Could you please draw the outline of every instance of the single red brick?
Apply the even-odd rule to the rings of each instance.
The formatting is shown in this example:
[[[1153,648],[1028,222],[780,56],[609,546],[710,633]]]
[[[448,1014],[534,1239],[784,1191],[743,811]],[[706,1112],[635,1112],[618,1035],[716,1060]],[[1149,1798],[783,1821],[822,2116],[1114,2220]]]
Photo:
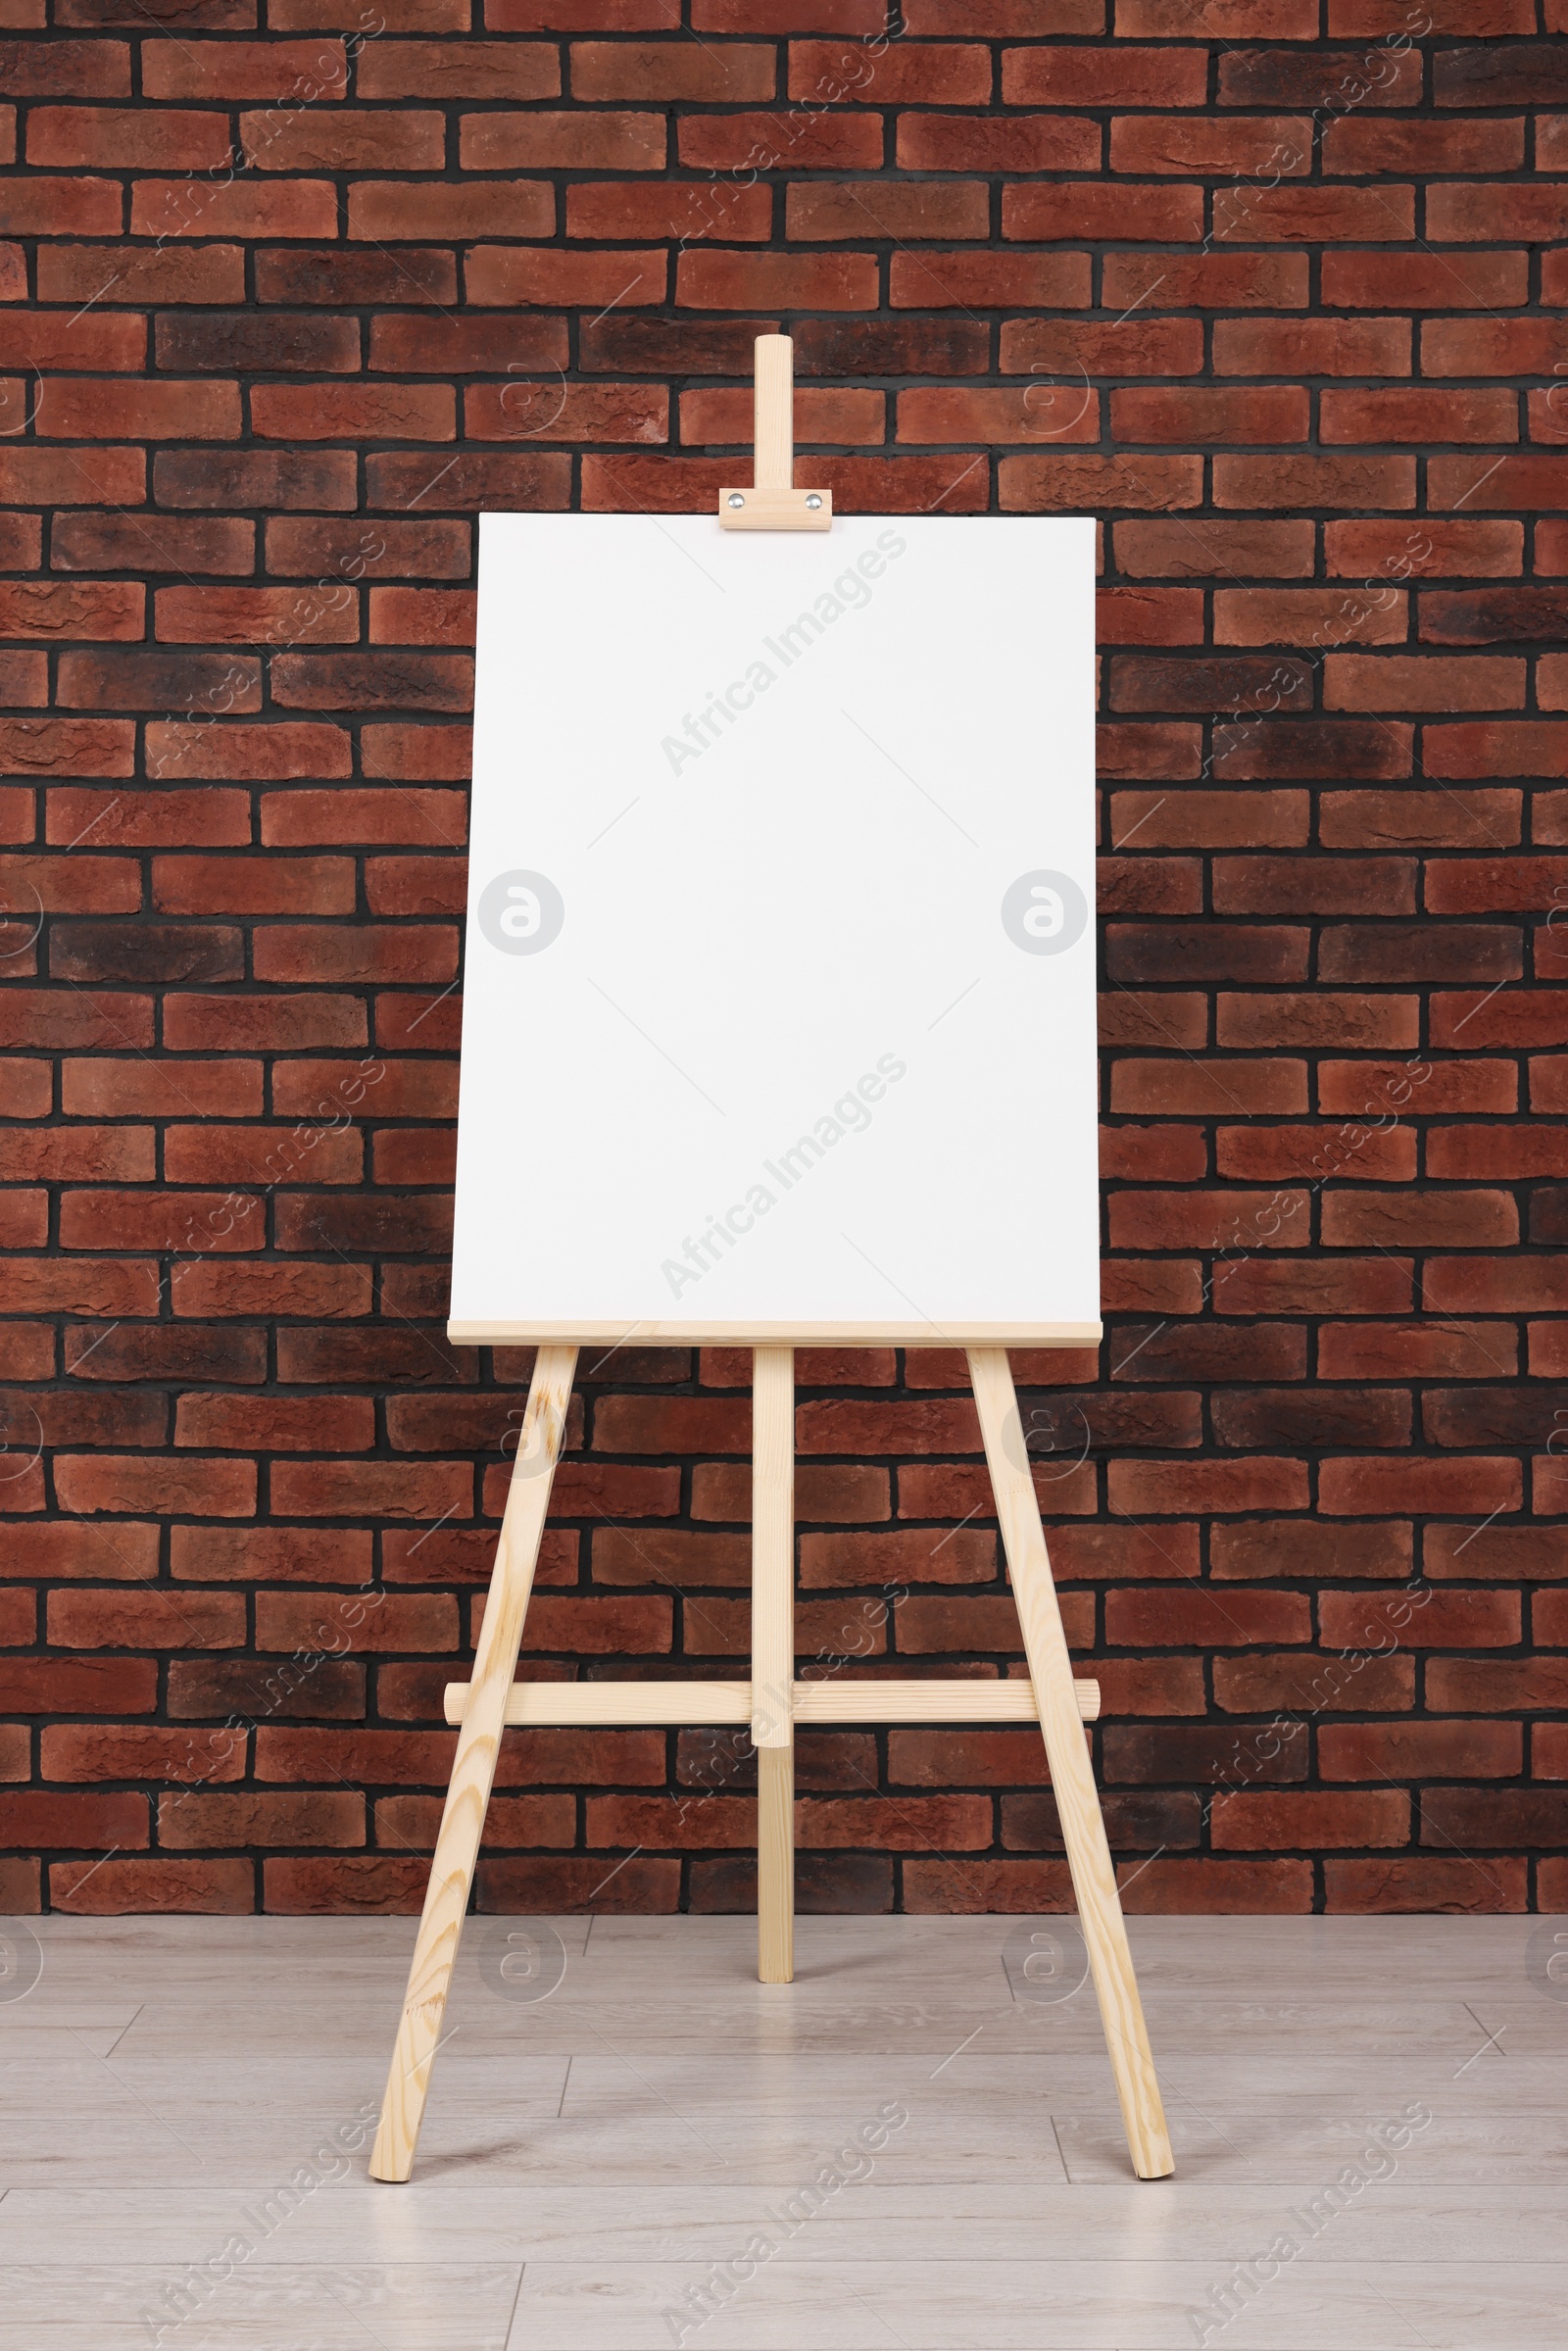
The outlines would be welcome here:
[[[257,1484],[254,1462],[104,1454],[57,1457],[55,1468],[56,1486],[63,1507],[85,1515],[104,1512],[133,1515],[143,1512],[186,1516],[248,1518],[255,1514]]]
[[[356,501],[356,462],[353,453],[250,451],[160,452],[155,459],[155,487],[160,500],[169,505],[195,508],[250,503],[270,510],[352,508]]]
[[[1523,1500],[1520,1465],[1512,1460],[1469,1455],[1459,1461],[1435,1458],[1340,1459],[1323,1461],[1319,1471],[1319,1509],[1330,1514],[1355,1514],[1369,1510],[1440,1512],[1461,1508],[1520,1509]]]
[[[82,304],[99,299],[113,282],[121,299],[145,303],[209,303],[241,302],[245,299],[245,257],[241,246],[215,244],[182,249],[178,243],[139,249],[121,244],[74,243],[68,245],[39,245],[37,275],[40,301]]]
[[[1038,383],[1027,388],[982,389],[927,387],[899,394],[897,436],[901,442],[951,442],[976,440],[1012,445],[1048,437],[1054,442],[1099,441],[1101,433],[1098,394],[1076,387],[1050,387]]]
[[[1205,1587],[1180,1591],[1168,1589],[1108,1592],[1106,1595],[1106,1641],[1117,1645],[1139,1647],[1205,1647],[1249,1646],[1267,1641],[1305,1641],[1311,1639],[1310,1609],[1304,1595],[1285,1592],[1215,1592]]]
[[[1379,106],[1420,103],[1422,77],[1420,54],[1386,46],[1377,56],[1378,74],[1368,74],[1373,59],[1352,51],[1242,50],[1220,57],[1218,93],[1221,104],[1309,104],[1326,111],[1361,106],[1376,92]],[[1348,27],[1336,22],[1333,30],[1344,31]]]
[[[990,50],[973,42],[924,43],[902,37],[876,56],[857,60],[841,41],[799,40],[789,43],[788,95],[830,106],[844,101],[881,105],[984,105],[992,98],[993,73]]]
[[[1324,529],[1325,566],[1330,575],[1397,580],[1454,573],[1469,576],[1516,576],[1523,567],[1523,524],[1507,521],[1447,521],[1425,515],[1417,523],[1351,520],[1327,522]]]
[[[1102,264],[1102,302],[1128,308],[1152,299],[1157,291],[1161,308],[1266,309],[1304,309],[1308,301],[1308,281],[1304,254],[1213,252],[1199,255],[1152,257],[1134,253],[1108,254]],[[1164,262],[1165,269],[1151,275],[1154,257]]]
[[[465,263],[467,301],[481,306],[551,305],[602,308],[619,304],[662,304],[666,297],[667,258],[661,249],[642,249],[594,254],[542,247],[475,245]]]
[[[1178,36],[1196,29],[1194,18],[1210,38],[1275,40],[1316,40],[1320,28],[1317,11],[1311,0],[1203,0],[1200,11],[1189,0],[1118,0],[1117,32],[1160,38]],[[1345,31],[1349,27],[1335,25],[1330,30]]]
[[[58,377],[51,380],[49,400],[38,416],[38,429],[51,437],[104,439],[126,435],[146,439],[220,440],[236,438],[242,429],[237,385],[198,381],[126,383],[103,377]]]
[[[733,104],[771,98],[775,90],[775,51],[770,44],[728,42],[719,50],[702,42],[599,42],[590,40],[571,43],[572,91],[577,100],[683,101]]]
[[[1225,387],[1201,389],[1117,389],[1111,393],[1111,431],[1118,442],[1286,442],[1306,440],[1309,422],[1309,400],[1304,388],[1281,386],[1244,390]]]
[[[1546,453],[1506,456],[1489,470],[1478,456],[1434,456],[1427,465],[1427,501],[1436,513],[1448,513],[1461,504],[1475,508],[1552,508],[1559,513],[1568,505],[1568,457]]]
[[[259,1592],[257,1596],[257,1647],[281,1652],[308,1649],[377,1654],[412,1650],[441,1656],[455,1650],[459,1642],[458,1603],[450,1594],[390,1594],[377,1591],[367,1593],[320,1592]]]
[[[749,254],[688,250],[679,255],[675,300],[684,307],[739,311],[770,306],[834,311],[874,309],[877,298],[877,264],[871,255]]]
[[[127,778],[134,770],[134,724],[131,720],[36,719],[12,718],[0,722],[0,774],[47,777],[62,773]]]
[[[14,97],[113,97],[130,94],[128,43],[104,39],[74,40],[55,38],[45,43],[7,41],[3,47],[6,87]]]
[[[1331,1791],[1246,1790],[1215,1795],[1210,1818],[1212,1842],[1216,1851],[1304,1845],[1319,1849],[1402,1844],[1409,1838],[1411,1814],[1410,1797],[1405,1790],[1392,1788],[1361,1794]]]
[[[1252,1182],[1269,1179],[1308,1181],[1314,1176],[1384,1182],[1407,1182],[1415,1179],[1415,1138],[1404,1129],[1354,1141],[1364,1131],[1354,1128],[1348,1136],[1334,1127],[1222,1128],[1216,1138],[1216,1171],[1225,1176]]]
[[[1111,123],[1110,167],[1113,171],[1149,171],[1192,176],[1277,173],[1285,176],[1304,174],[1310,168],[1312,141],[1310,119],[1299,115],[1231,119],[1210,116],[1143,114],[1116,117]]]
[[[120,184],[115,180],[24,175],[8,178],[0,189],[0,234],[15,236],[118,235],[122,227],[123,204]]]
[[[1528,1906],[1526,1862],[1490,1856],[1484,1865],[1462,1858],[1423,1855],[1372,1860],[1327,1860],[1324,1865],[1326,1907],[1330,1914],[1389,1914],[1411,1913],[1487,1914],[1523,1912]]]
[[[886,395],[858,388],[803,386],[796,389],[794,410],[797,446],[818,443],[882,443],[885,432]],[[687,391],[680,395],[680,437],[685,446],[750,443],[753,430],[753,395],[748,389],[711,389]]]
[[[1245,645],[1281,644],[1323,646],[1405,643],[1409,635],[1408,601],[1405,593],[1381,582],[1363,589],[1220,589],[1214,594],[1214,643]]]
[[[368,1585],[372,1573],[370,1533],[344,1529],[202,1527],[171,1530],[172,1572],[176,1582],[199,1580],[261,1584],[333,1579],[357,1586]]]
[[[1243,1862],[1218,1859],[1187,1860],[1165,1857],[1120,1867],[1124,1876],[1121,1896],[1125,1909],[1136,1915],[1177,1910],[1206,1915],[1233,1915],[1304,1913],[1312,1908],[1312,1863],[1304,1861]]]
[[[268,171],[441,171],[445,158],[445,123],[441,114],[431,112],[338,109],[314,105],[291,111],[275,108],[240,115],[240,142],[247,162],[255,169]],[[276,29],[274,7],[269,22]]]
[[[248,573],[255,567],[255,524],[239,518],[160,516],[156,519],[88,512],[56,515],[51,536],[51,564],[56,571],[144,570],[155,554],[161,568],[193,573]]]
[[[1003,512],[1094,511],[1098,508],[1152,510],[1192,507],[1201,503],[1201,459],[1196,456],[1123,457],[1029,455],[1003,459],[997,467]]]
[[[46,1638],[51,1644],[73,1649],[117,1648],[158,1648],[172,1643],[183,1649],[231,1648],[246,1645],[246,1609],[242,1594],[193,1591],[182,1592],[176,1611],[161,1593],[78,1590],[48,1594]],[[128,1777],[139,1775],[122,1771],[106,1776]],[[147,1733],[132,1733],[131,1737],[145,1739]]]
[[[1414,1603],[1385,1594],[1323,1593],[1318,1604],[1322,1639],[1349,1648],[1364,1641],[1373,1646],[1385,1641],[1391,1625],[1408,1645],[1435,1648],[1514,1647],[1521,1640],[1521,1598],[1517,1592],[1480,1590],[1429,1592]],[[1542,1606],[1551,1596],[1542,1593],[1535,1602],[1535,1630],[1538,1641],[1551,1644],[1557,1636],[1542,1618]]]
[[[453,253],[410,246],[395,254],[355,250],[297,252],[274,248],[260,250],[255,261],[257,295],[262,304],[347,306],[386,303],[436,305],[457,300],[457,263]]]
[[[1121,1057],[1112,1067],[1111,1106],[1120,1113],[1211,1116],[1244,1112],[1278,1115],[1307,1108],[1306,1065],[1299,1060],[1233,1059],[1200,1060],[1187,1055],[1146,1061]]]
[[[1141,519],[1116,523],[1112,534],[1117,567],[1133,578],[1213,578],[1254,575],[1269,577],[1307,576],[1313,568],[1314,525],[1309,521],[1234,520],[1215,517],[1170,522]]]
[[[456,430],[455,398],[447,385],[341,384],[299,385],[270,384],[254,386],[251,393],[252,428],[264,437],[293,440],[352,439],[450,441]]]
[[[137,171],[222,168],[232,157],[227,118],[223,114],[183,111],[155,114],[145,109],[91,108],[76,106],[43,106],[28,111],[27,161],[31,165],[133,169]]]
[[[472,1469],[467,1463],[415,1463],[346,1461],[276,1463],[270,1473],[273,1510],[304,1516],[329,1518],[364,1515],[419,1520],[470,1514],[472,1505]]]
[[[1523,165],[1524,123],[1522,119],[1480,118],[1467,121],[1403,121],[1345,115],[1327,124],[1322,140],[1322,167],[1325,173],[1343,175],[1404,173],[1423,175],[1468,171],[1515,172]],[[1538,149],[1544,125],[1538,125]]]
[[[1326,306],[1367,310],[1493,310],[1520,305],[1527,299],[1529,255],[1522,250],[1461,255],[1365,251],[1349,252],[1325,251],[1321,263],[1322,300]]]
[[[1410,238],[1414,236],[1414,190],[1409,186],[1387,185],[1374,189],[1335,188],[1317,182],[1308,186],[1250,189],[1245,185],[1215,192],[1215,236],[1232,243],[1309,242],[1324,244],[1364,241],[1380,236]]]
[[[1397,388],[1324,390],[1320,400],[1320,434],[1324,443],[1467,441],[1494,443],[1519,439],[1517,395],[1507,390]]]
[[[1212,1573],[1217,1580],[1259,1581],[1285,1577],[1312,1582],[1340,1576],[1379,1576],[1403,1582],[1411,1575],[1413,1554],[1409,1524],[1374,1521],[1360,1526],[1342,1524],[1329,1527],[1313,1519],[1242,1522],[1212,1529],[1211,1535]]]
[[[1130,241],[1200,242],[1203,233],[1203,202],[1200,188],[1157,183],[1057,180],[1033,184],[1009,184],[1003,187],[1003,236],[1023,241],[1126,239]],[[1159,282],[1158,270],[1145,270],[1141,289],[1147,299]]]
[[[1092,119],[1059,114],[1025,115],[996,118],[924,112],[901,118],[897,133],[897,161],[901,169],[915,171],[1098,171],[1102,159],[1102,126]]]
[[[1435,1326],[1326,1324],[1318,1335],[1319,1375],[1325,1378],[1357,1379],[1509,1376],[1516,1370],[1517,1339],[1507,1324],[1446,1322]]]
[[[347,72],[344,44],[340,40],[318,38],[294,41],[213,41],[169,40],[150,44],[144,63],[143,95],[150,98],[177,100],[270,98],[315,99],[322,95],[343,95]]]
[[[327,777],[346,776],[351,772],[352,747],[346,731],[323,723],[275,721],[255,727],[242,724],[184,725],[170,720],[147,725],[147,754],[159,773],[180,773],[200,778],[240,778],[267,781],[297,776]],[[246,826],[234,838],[248,841],[248,804],[236,795],[246,812]],[[221,797],[208,793],[209,802]]]
[[[1298,1313],[1314,1314],[1385,1314],[1410,1311],[1412,1291],[1411,1259],[1389,1256],[1318,1258],[1306,1262],[1251,1257],[1228,1261],[1216,1269],[1212,1292],[1214,1310],[1223,1314]]]
[[[1003,50],[1003,98],[1006,105],[1139,107],[1204,104],[1208,57],[1202,48],[1134,47],[1119,38],[1111,47],[1039,46]]]
[[[155,634],[161,642],[287,645],[298,642],[355,642],[360,632],[355,591],[339,581],[320,592],[284,589],[187,587],[161,588],[156,594]],[[270,730],[253,729],[253,736]],[[177,754],[178,742],[169,747]]]
[[[594,111],[586,112],[487,113],[462,116],[460,123],[460,162],[465,171],[585,170],[661,171],[667,157],[667,124],[659,113]],[[679,123],[680,159],[684,164],[723,169],[754,160],[751,151],[757,140],[780,137],[775,117],[739,115],[688,117]],[[848,154],[825,160],[874,166],[880,159],[880,136],[875,136],[873,155]]]
[[[1421,332],[1423,372],[1435,376],[1488,376],[1550,372],[1559,349],[1560,331],[1555,321],[1539,318],[1445,318],[1423,321]]]
[[[214,182],[199,192],[190,180],[143,180],[132,183],[131,233],[168,240],[183,236],[215,236],[330,239],[338,234],[337,194],[331,182],[323,179],[292,179],[247,183],[237,180],[225,187]]]
[[[46,1780],[71,1782],[135,1779],[222,1783],[245,1777],[247,1742],[244,1731],[83,1724],[46,1726],[40,1738],[41,1773]],[[160,1603],[166,1638],[171,1619],[169,1607]],[[51,1594],[52,1603],[71,1595]],[[220,1595],[202,1594],[209,1601]]]
[[[694,0],[692,23],[695,28],[731,34],[744,32],[786,33],[801,29],[804,22],[824,32],[858,35],[863,38],[885,35],[879,0],[811,0],[804,10],[798,0]],[[649,0],[642,0],[636,23],[662,25],[662,15],[649,9]],[[618,29],[631,29],[618,0],[613,14]],[[601,10],[584,11],[603,23]]]
[[[254,1863],[246,1858],[200,1861],[179,1860],[162,1855],[83,1863],[67,1861],[52,1863],[49,1870],[51,1907],[62,1912],[82,1916],[245,1914],[253,1910]]]
[[[662,387],[615,384],[572,386],[548,379],[530,383],[515,379],[505,385],[473,385],[465,392],[465,430],[473,439],[537,438],[552,441],[624,442],[664,444],[669,436],[667,392]]]
[[[1427,727],[1422,731],[1425,771],[1431,776],[1463,779],[1506,775],[1537,776],[1560,771],[1562,761],[1568,760],[1568,722],[1517,720]]]
[[[1409,375],[1411,367],[1411,326],[1407,318],[1373,319],[1305,318],[1301,319],[1219,318],[1213,325],[1213,362],[1216,374],[1361,375]]]
[[[1089,257],[1084,253],[942,252],[938,257],[895,251],[889,265],[889,302],[894,309],[993,308],[1036,307],[1088,308],[1091,298]]]
[[[358,182],[350,190],[348,218],[349,238],[379,243],[420,237],[466,240],[481,236],[549,237],[557,228],[555,193],[547,180],[516,179],[504,186],[494,182],[438,185],[366,179]]]
[[[368,42],[356,66],[356,95],[361,98],[484,99],[527,101],[561,95],[561,51],[558,43],[475,39],[466,32],[464,39],[448,42],[394,40],[383,37]],[[576,84],[578,98],[588,94]]]
[[[220,1793],[196,1789],[159,1796],[159,1842],[167,1850],[226,1846],[357,1846],[365,1843],[364,1795],[358,1792],[302,1790],[271,1794],[244,1791]]]
[[[1568,191],[1552,182],[1495,187],[1487,183],[1441,180],[1428,191],[1426,214],[1427,236],[1436,242],[1485,243],[1506,238],[1547,242],[1562,238],[1568,216]]]
[[[1115,1515],[1137,1516],[1160,1512],[1250,1512],[1307,1507],[1308,1492],[1305,1466],[1299,1462],[1258,1456],[1246,1461],[1171,1462],[1112,1461],[1107,1470],[1108,1505]]]
[[[1241,457],[1218,455],[1213,460],[1214,503],[1220,507],[1310,509],[1329,507],[1411,508],[1415,503],[1414,459],[1398,457]]]
[[[573,239],[625,241],[669,238],[685,243],[710,238],[719,242],[766,242],[770,232],[771,195],[762,185],[667,180],[656,182],[579,182],[567,190],[566,234]],[[515,233],[550,234],[553,222],[548,220],[529,230],[520,226]],[[485,234],[496,234],[499,223],[486,223]]]

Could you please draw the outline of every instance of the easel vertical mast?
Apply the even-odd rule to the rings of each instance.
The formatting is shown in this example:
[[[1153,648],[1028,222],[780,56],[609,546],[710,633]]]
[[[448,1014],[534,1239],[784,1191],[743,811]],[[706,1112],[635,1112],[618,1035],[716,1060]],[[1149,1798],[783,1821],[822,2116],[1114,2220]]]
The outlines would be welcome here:
[[[755,487],[770,491],[793,490],[794,434],[793,425],[793,340],[781,334],[757,338],[754,397]]]
[[[755,439],[754,483],[749,487],[722,487],[718,494],[718,520],[728,530],[828,530],[832,520],[832,500],[830,491],[798,489],[793,486],[793,341],[785,335],[771,334],[755,339],[754,435]]]
[[[795,1642],[794,1634],[795,1526],[794,1499],[794,1352],[785,1346],[754,1349],[752,1682],[752,1735],[759,1770],[759,1977],[764,1984],[793,1981],[794,1777]]]

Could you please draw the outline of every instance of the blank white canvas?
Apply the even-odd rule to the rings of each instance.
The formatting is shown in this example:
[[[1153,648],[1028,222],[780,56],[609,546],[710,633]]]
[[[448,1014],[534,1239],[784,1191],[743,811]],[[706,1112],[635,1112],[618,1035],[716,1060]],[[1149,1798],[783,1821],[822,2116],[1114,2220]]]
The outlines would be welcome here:
[[[713,517],[490,514],[481,522],[477,694],[451,1334],[458,1339],[844,1338],[930,1345],[1084,1340],[1099,1332],[1094,844],[1094,525],[1090,519],[836,517],[828,534],[725,533]]]

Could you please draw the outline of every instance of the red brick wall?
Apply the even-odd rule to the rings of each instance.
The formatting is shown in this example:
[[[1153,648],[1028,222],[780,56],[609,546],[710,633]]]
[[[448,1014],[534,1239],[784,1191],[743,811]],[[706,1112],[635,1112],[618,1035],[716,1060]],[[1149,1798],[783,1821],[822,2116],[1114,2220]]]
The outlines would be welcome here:
[[[1103,517],[1105,1351],[1018,1361],[1072,1639],[1105,1690],[1096,1750],[1136,1908],[1564,1908],[1568,1566],[1554,1432],[1568,1431],[1568,999],[1560,914],[1568,905],[1568,6],[1554,0],[912,0],[890,35],[878,0],[4,0],[0,318],[0,818],[6,850],[0,1175],[6,1453],[0,1457],[0,1909],[416,1907],[450,1750],[439,1690],[468,1655],[527,1361],[444,1342],[475,516],[481,507],[701,509],[738,468],[753,333],[783,323],[796,335],[802,472],[852,511],[1091,511]],[[745,1361],[626,1350],[587,1379],[530,1626],[537,1673],[736,1670],[747,1639]],[[1020,1670],[971,1411],[955,1358],[803,1357],[801,1640],[820,1671]],[[1062,1903],[1066,1877],[1033,1733],[908,1730],[802,1739],[801,1891],[814,1906],[1031,1909]],[[482,1892],[497,1907],[735,1907],[752,1898],[746,1754],[705,1733],[512,1738]]]

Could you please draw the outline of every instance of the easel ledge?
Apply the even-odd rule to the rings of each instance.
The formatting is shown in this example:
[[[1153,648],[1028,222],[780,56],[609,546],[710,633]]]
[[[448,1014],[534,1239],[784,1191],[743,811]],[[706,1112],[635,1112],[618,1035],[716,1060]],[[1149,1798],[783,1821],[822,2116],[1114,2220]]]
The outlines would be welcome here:
[[[936,1325],[928,1322],[851,1323],[662,1321],[641,1323],[451,1320],[447,1325],[447,1339],[458,1345],[637,1346],[708,1344],[752,1348],[759,1345],[832,1345],[858,1347],[893,1346],[929,1349],[981,1347],[1072,1348],[1098,1346],[1104,1334],[1101,1322],[1076,1322]]]

